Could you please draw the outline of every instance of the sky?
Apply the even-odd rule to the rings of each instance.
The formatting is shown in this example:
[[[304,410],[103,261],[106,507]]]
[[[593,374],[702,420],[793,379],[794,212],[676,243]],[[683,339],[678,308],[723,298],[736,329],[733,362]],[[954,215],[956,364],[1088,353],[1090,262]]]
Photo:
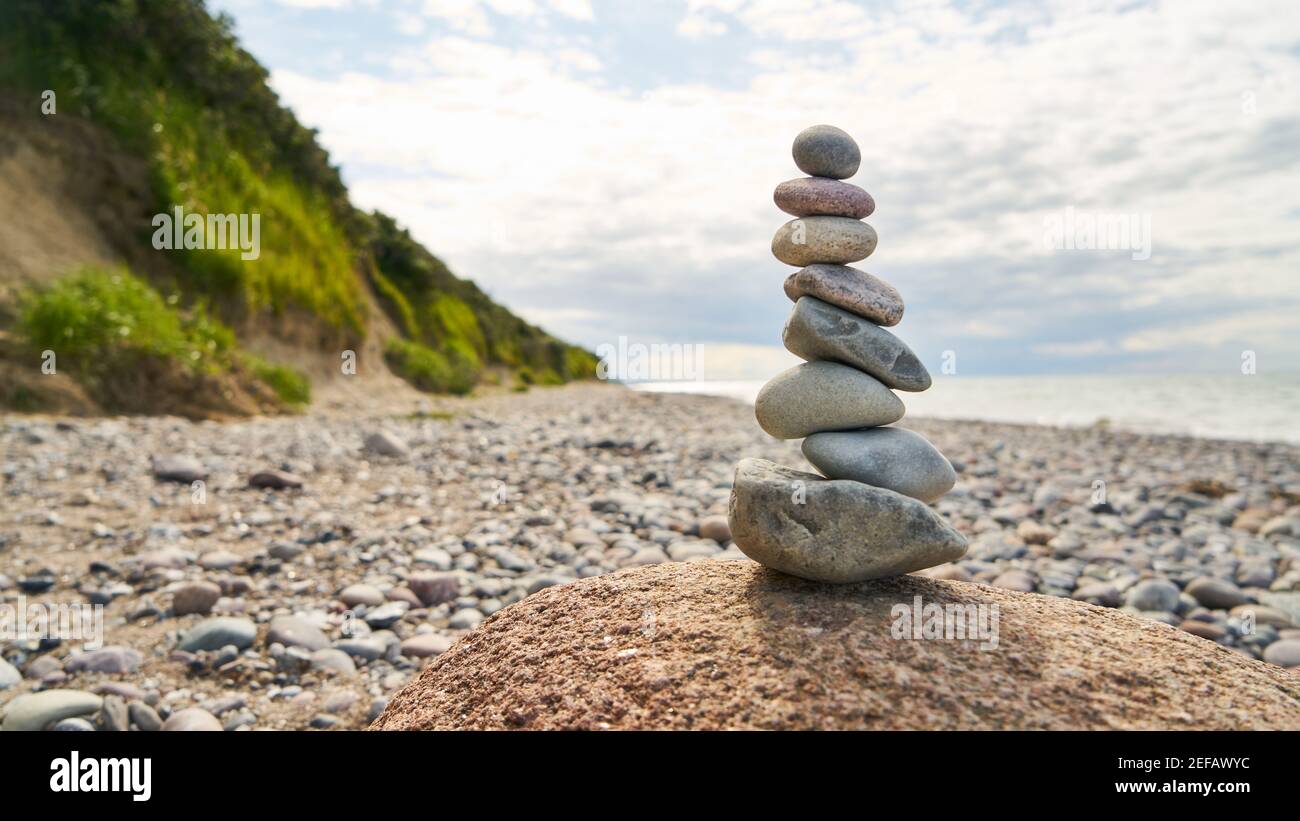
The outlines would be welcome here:
[[[706,379],[763,379],[797,361],[779,346],[790,304],[780,286],[792,269],[770,255],[771,236],[789,218],[772,203],[772,188],[800,175],[789,153],[794,135],[811,124],[830,123],[854,135],[863,155],[853,183],[873,194],[878,248],[858,266],[892,283],[903,295],[906,316],[894,330],[936,374],[945,362],[958,374],[1238,372],[1247,355],[1260,373],[1300,370],[1300,19],[1293,2],[863,3],[823,0],[210,0],[211,9],[230,13],[243,45],[270,70],[272,87],[331,152],[358,206],[391,213],[456,272],[532,322],[588,348],[619,341],[695,345]]]

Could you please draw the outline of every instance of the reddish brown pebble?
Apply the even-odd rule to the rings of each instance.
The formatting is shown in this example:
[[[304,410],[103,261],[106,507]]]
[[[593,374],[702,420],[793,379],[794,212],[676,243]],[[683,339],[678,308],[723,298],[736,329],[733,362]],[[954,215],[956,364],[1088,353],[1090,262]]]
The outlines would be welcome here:
[[[774,194],[774,202],[782,211],[798,217],[822,215],[862,219],[873,213],[875,204],[870,194],[855,185],[828,178],[812,177],[790,180],[777,185]]]
[[[895,326],[902,320],[904,306],[900,295],[894,287],[881,279],[858,269],[845,265],[814,264],[797,271],[785,280],[784,293],[795,303],[804,295],[814,297],[882,326]]]

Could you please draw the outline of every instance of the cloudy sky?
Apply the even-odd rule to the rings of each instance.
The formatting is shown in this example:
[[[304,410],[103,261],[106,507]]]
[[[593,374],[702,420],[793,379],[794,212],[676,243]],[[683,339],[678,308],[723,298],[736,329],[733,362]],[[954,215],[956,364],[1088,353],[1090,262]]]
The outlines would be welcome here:
[[[333,154],[358,205],[392,213],[453,268],[532,321],[587,347],[618,340],[700,344],[708,378],[764,378],[787,364],[779,333],[791,306],[780,288],[790,270],[769,254],[771,234],[787,219],[770,201],[775,184],[800,175],[789,156],[792,137],[807,124],[832,123],[855,135],[864,158],[855,182],[875,196],[879,247],[861,267],[895,284],[908,306],[897,332],[937,372],[945,351],[954,352],[958,375],[1097,372],[1236,372],[1244,350],[1255,351],[1260,372],[1300,369],[1300,15],[1286,2],[861,3],[825,0],[214,0],[212,8],[232,14],[244,45],[271,70],[273,86]],[[1086,249],[1087,225],[1100,217],[1136,226],[1126,249]]]

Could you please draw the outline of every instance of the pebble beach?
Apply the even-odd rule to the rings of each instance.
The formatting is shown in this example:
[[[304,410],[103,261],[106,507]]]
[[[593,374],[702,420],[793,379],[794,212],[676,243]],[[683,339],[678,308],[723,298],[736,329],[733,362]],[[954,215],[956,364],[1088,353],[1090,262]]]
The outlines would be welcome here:
[[[5,729],[360,729],[423,667],[492,614],[544,588],[624,568],[673,561],[749,561],[731,544],[725,516],[735,463],[748,455],[811,471],[796,442],[775,440],[758,428],[752,407],[726,398],[645,392],[591,384],[432,402],[417,414],[360,408],[220,422],[151,417],[96,419],[9,416],[0,420],[0,607],[103,604],[103,647],[10,632],[0,637],[0,709]],[[957,472],[956,486],[932,507],[971,543],[965,557],[921,573],[1122,608],[1282,668],[1300,667],[1300,447],[1112,431],[914,418],[907,423],[946,455]]]

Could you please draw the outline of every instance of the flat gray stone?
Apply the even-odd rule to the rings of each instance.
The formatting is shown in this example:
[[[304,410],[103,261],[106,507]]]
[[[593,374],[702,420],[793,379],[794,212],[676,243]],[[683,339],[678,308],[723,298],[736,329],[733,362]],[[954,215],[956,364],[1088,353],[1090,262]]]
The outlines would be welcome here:
[[[875,250],[878,235],[870,225],[853,219],[830,216],[812,216],[793,219],[781,226],[773,237],[771,248],[776,258],[790,265],[802,267],[817,263],[846,264],[865,259]]]
[[[779,439],[797,439],[819,432],[857,429],[889,424],[901,418],[905,411],[902,401],[877,379],[851,367],[833,362],[807,362],[780,373],[763,386],[755,401],[756,418],[764,431]]]
[[[804,296],[814,297],[881,326],[896,326],[903,318],[904,304],[900,294],[892,285],[873,275],[850,266],[822,264],[813,264],[793,273],[784,282],[784,292],[794,303]]]
[[[241,650],[251,646],[256,637],[257,627],[251,620],[233,617],[218,617],[204,620],[185,633],[178,646],[183,651],[191,652],[217,650],[228,645],[232,645]]]
[[[364,449],[372,453],[397,458],[406,458],[409,454],[409,450],[405,443],[389,432],[383,431],[378,431],[369,435],[364,442]]]
[[[766,460],[747,458],[738,463],[732,490],[728,516],[735,544],[750,558],[776,570],[810,580],[843,583],[903,574],[957,560],[965,553],[968,541],[925,504],[897,493],[851,481],[831,480],[781,466]]]
[[[1126,598],[1127,605],[1141,611],[1166,613],[1174,611],[1178,607],[1180,592],[1179,588],[1172,582],[1165,579],[1146,579],[1135,584],[1128,592]]]
[[[298,616],[277,616],[270,621],[267,637],[267,644],[280,643],[287,647],[301,647],[314,651],[323,649],[330,646],[330,641],[322,631],[308,620]]]
[[[82,690],[53,689],[34,693],[23,694],[15,698],[4,707],[4,720],[0,728],[5,731],[39,731],[48,725],[67,718],[96,714],[102,708],[102,697]]]
[[[779,184],[774,191],[774,202],[783,211],[797,217],[818,216],[837,216],[860,220],[868,216],[874,211],[875,203],[870,194],[858,186],[825,177],[811,177],[791,180]]]
[[[168,481],[187,484],[206,479],[207,471],[201,463],[190,457],[170,455],[152,457],[152,471],[155,478],[160,481]]]
[[[1203,606],[1212,609],[1229,610],[1234,607],[1252,602],[1254,599],[1231,582],[1210,577],[1200,577],[1191,581],[1185,588],[1185,592]]]
[[[812,176],[846,179],[857,173],[861,160],[860,148],[848,133],[834,126],[822,124],[806,128],[797,135],[792,146],[792,157],[800,170]]]
[[[951,490],[956,480],[955,471],[947,459],[924,437],[912,431],[894,427],[879,427],[858,431],[817,433],[806,438],[802,445],[802,452],[811,464],[829,479],[844,479],[890,490],[929,503]]]
[[[926,368],[908,346],[890,332],[849,312],[810,296],[804,296],[798,300],[784,327],[782,337],[786,348],[806,361],[829,360],[852,366],[873,376],[889,388],[917,392],[927,390],[931,385],[931,378]]]

